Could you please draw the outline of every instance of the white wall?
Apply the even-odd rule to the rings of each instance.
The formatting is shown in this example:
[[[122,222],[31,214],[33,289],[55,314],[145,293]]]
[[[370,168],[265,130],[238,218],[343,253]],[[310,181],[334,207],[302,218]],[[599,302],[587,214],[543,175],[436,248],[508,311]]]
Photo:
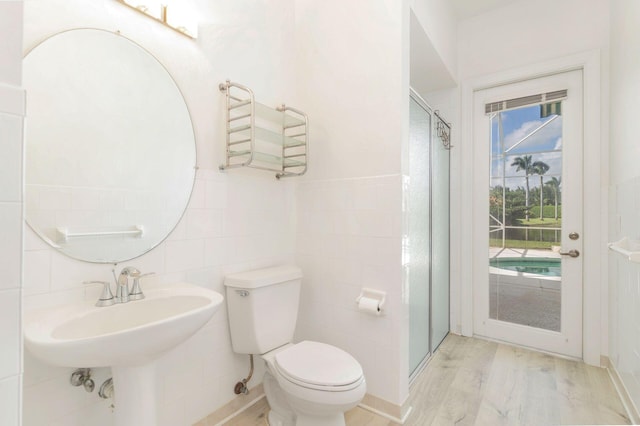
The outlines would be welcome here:
[[[321,5],[311,0],[296,0],[297,84],[299,103],[310,116],[312,144],[312,159],[306,179],[343,178],[359,176],[374,176],[400,172],[400,157],[398,152],[399,128],[406,103],[402,97],[403,86],[402,59],[408,46],[402,45],[400,4],[392,1],[376,0],[369,3],[329,1]],[[332,7],[340,7],[339,13]]]
[[[408,396],[408,321],[401,256],[402,208],[401,146],[408,133],[409,43],[409,1],[378,1],[350,6],[336,0],[320,4],[309,0],[266,5],[258,1],[198,3],[202,27],[196,45],[107,0],[80,1],[32,0],[27,2],[25,50],[48,34],[81,25],[120,30],[150,50],[169,70],[184,93],[193,117],[200,167],[195,192],[184,220],[165,243],[140,259],[123,263],[158,272],[157,281],[187,280],[221,291],[221,278],[224,273],[293,259],[294,248],[305,275],[297,337],[317,339],[335,344],[352,352],[364,366],[370,394],[400,406]],[[311,167],[305,179],[277,181],[260,173],[217,173],[217,165],[222,162],[222,100],[216,85],[227,77],[251,86],[264,103],[286,102],[307,112],[311,121]],[[174,426],[194,421],[231,399],[231,385],[246,374],[246,358],[234,356],[230,348],[225,313],[220,311],[209,326],[162,361],[164,370],[159,387],[163,423]],[[46,418],[61,426],[83,422],[110,424],[108,404],[67,385],[70,369],[52,369],[26,354],[25,425],[37,425]],[[71,260],[47,248],[30,231],[27,235],[25,289],[28,308],[76,298],[96,297],[94,290],[85,292],[78,283],[87,279],[110,279],[110,266],[91,265]],[[363,285],[388,291],[385,315],[376,319],[355,311],[355,298]],[[96,372],[97,384],[110,375],[107,368]]]
[[[407,354],[402,338],[402,330],[408,326],[404,323],[402,299],[401,232],[401,179],[399,175],[329,180],[310,180],[302,182],[297,186],[296,198],[298,213],[297,261],[304,271],[301,305],[296,336],[298,340],[309,339],[330,343],[346,350],[354,356],[363,367],[367,383],[367,393],[398,405],[402,403],[407,394],[406,380],[408,375]],[[358,312],[355,300],[363,287],[385,291],[387,295],[384,314],[378,317]]]
[[[408,129],[409,47],[409,0],[360,2],[296,0],[276,4],[257,0],[193,2],[201,18],[200,39],[195,43],[178,36],[108,0],[27,0],[25,49],[52,32],[85,25],[120,30],[150,50],[166,65],[184,92],[194,120],[200,170],[187,215],[167,242],[132,264],[158,273],[157,282],[184,279],[221,291],[221,276],[227,272],[294,259],[306,271],[297,337],[328,341],[351,351],[364,366],[371,395],[402,405],[408,393],[407,374],[408,322],[402,265],[403,214],[402,209],[403,168]],[[581,0],[545,1],[530,4],[523,2],[463,22],[458,32],[452,34],[451,12],[444,1],[412,2],[417,15],[436,20],[422,23],[441,59],[460,80],[608,45],[607,1],[592,0],[587,8]],[[309,113],[311,124],[311,165],[308,175],[301,180],[278,182],[261,173],[230,172],[221,176],[216,169],[222,158],[222,100],[216,85],[226,77],[251,86],[264,103],[275,104],[284,101]],[[229,345],[225,312],[218,313],[210,325],[181,348],[163,359],[164,374],[159,389],[163,398],[161,418],[167,425],[189,424],[231,399],[231,385],[246,373],[246,358],[234,356]],[[61,426],[89,421],[99,424],[110,424],[108,405],[67,385],[69,369],[51,369],[26,355],[25,424],[37,424],[44,416]],[[25,252],[25,292],[28,307],[88,296],[78,283],[87,279],[110,279],[109,267],[79,263],[52,252],[29,232]],[[363,285],[388,291],[386,316],[372,318],[356,311],[354,299]],[[462,157],[469,146],[460,144],[452,153],[452,172],[461,171],[461,184],[452,179],[452,194],[461,193],[466,166]],[[432,97],[455,115],[459,109],[449,91]],[[460,218],[451,227],[460,230],[459,246],[466,243]],[[540,28],[562,29],[569,21],[572,31],[540,31]],[[463,203],[463,197],[451,200],[454,207]],[[108,371],[98,371],[99,378],[108,378]],[[459,131],[454,125],[454,146]]]
[[[533,1],[521,0],[487,13],[461,21],[458,27],[458,68],[460,81],[470,78],[557,58],[594,49],[607,49],[609,36],[609,0],[545,0]]]
[[[449,87],[456,87],[455,74],[451,73],[426,33],[424,28],[412,9],[410,20],[410,84],[412,89],[424,97],[426,93]]]
[[[430,42],[449,74],[455,79],[458,73],[457,36],[457,22],[451,1],[447,0],[410,0],[410,6],[417,20],[421,25]]]
[[[611,179],[609,209],[609,241],[615,241],[625,236],[635,239],[640,239],[639,211],[640,203],[640,171],[637,164],[640,159],[640,145],[638,141],[640,123],[637,117],[637,103],[640,96],[640,59],[637,54],[640,44],[640,3],[632,0],[613,0],[611,7],[611,73],[610,132],[611,150],[610,161]],[[640,266],[630,263],[617,254],[610,254],[609,289],[609,357],[623,381],[636,407],[640,407],[640,343],[637,338],[640,332]]]
[[[587,303],[596,305],[585,318],[585,358],[588,362],[599,364],[600,354],[607,354],[606,335],[606,286],[602,284],[606,269],[604,242],[606,233],[606,214],[608,127],[607,105],[608,89],[609,0],[543,0],[535,2],[521,1],[460,22],[458,34],[458,59],[459,81],[463,82],[460,131],[462,138],[459,144],[460,150],[451,157],[461,171],[460,188],[452,187],[453,195],[460,198],[451,204],[459,203],[461,215],[452,226],[460,228],[460,240],[452,242],[452,251],[458,253],[463,262],[460,275],[452,282],[453,294],[460,290],[460,320],[463,334],[472,333],[470,315],[465,318],[465,313],[471,312],[470,284],[472,280],[470,269],[464,262],[471,257],[470,246],[472,214],[470,205],[472,172],[471,109],[472,89],[500,73],[507,78],[527,78],[527,70],[533,75],[537,66],[569,56],[590,51],[599,51],[602,68],[594,72],[599,75],[596,83],[597,99],[591,94],[586,95],[589,102],[595,102],[601,116],[586,115],[587,126],[595,125],[596,131],[588,134],[594,143],[586,148],[586,158],[605,160],[586,175],[585,187],[592,189],[588,192],[589,207],[585,219],[585,228],[591,231],[585,235],[585,262],[590,272],[586,275],[585,298],[589,299]]]
[[[413,85],[415,76],[409,73],[417,69],[439,69],[438,85],[428,80],[422,87],[451,87],[456,66],[455,44],[455,25],[450,7],[443,1],[376,1],[355,4],[335,0],[319,3],[312,0],[296,0],[297,87],[300,106],[311,118],[312,152],[310,170],[297,186],[297,261],[305,272],[297,337],[327,341],[352,352],[364,367],[369,394],[400,407],[408,396],[408,293],[402,243],[407,231],[403,199],[408,183],[409,77]],[[373,317],[357,312],[355,300],[363,286],[387,291],[386,311],[382,317]],[[416,36],[429,47],[429,60],[414,67],[415,56],[410,55],[410,42],[416,42]],[[409,5],[414,8],[413,22]]]
[[[409,15],[408,2],[378,0],[367,2],[296,0],[297,85],[299,106],[310,115],[311,155],[309,172],[297,186],[296,196],[298,215],[297,260],[305,272],[297,337],[329,342],[349,350],[364,367],[369,394],[398,405],[402,404],[408,393],[407,321],[401,261],[402,204],[401,145],[407,136],[409,89]],[[388,292],[385,316],[372,317],[357,311],[355,301],[362,287],[370,287]]]
[[[23,4],[21,1],[0,1],[0,234],[2,238],[0,242],[0,274],[3,278],[0,284],[0,371],[0,424],[8,426],[19,426],[21,419],[22,344],[21,329],[22,239],[22,138],[24,107],[24,93],[21,87],[21,44]]]
[[[111,0],[27,0],[25,4],[25,51],[52,33],[75,27],[93,27],[120,31],[150,51],[166,66],[186,98],[195,129],[199,169],[194,190],[185,216],[167,240],[148,254],[117,266],[135,265],[145,272],[155,271],[157,275],[147,279],[145,286],[182,280],[223,292],[222,279],[225,273],[293,261],[295,240],[294,201],[294,182],[290,180],[277,181],[271,173],[239,171],[219,172],[217,168],[224,160],[224,98],[216,86],[228,78],[253,88],[260,102],[273,105],[291,101],[293,72],[290,66],[292,54],[293,8],[289,2],[266,2],[257,0],[179,2],[185,7],[193,7],[200,22],[200,38],[192,41],[173,32]],[[248,374],[248,357],[235,355],[230,347],[226,311],[223,307],[209,324],[184,344],[161,359],[158,389],[161,424],[169,426],[190,425],[234,398],[233,385]],[[52,367],[34,359],[27,351],[25,355],[24,426],[112,424],[110,401],[100,401],[96,392],[89,394],[68,384],[70,369]],[[111,265],[95,265],[70,259],[48,248],[27,228],[25,238],[25,309],[98,296],[95,288],[85,289],[81,283],[85,280],[111,280]],[[110,376],[109,369],[97,369],[94,376],[97,385]],[[250,386],[260,383],[263,367],[259,362]],[[19,255],[19,233],[16,238],[14,257]],[[6,219],[18,223],[20,217]],[[18,214],[21,207],[12,205]]]
[[[611,152],[610,156],[611,172],[611,184],[615,185],[630,181],[639,176],[638,161],[640,157],[640,144],[636,138],[640,129],[640,123],[633,111],[637,108],[638,93],[640,95],[640,79],[637,74],[640,69],[640,57],[637,53],[637,49],[640,44],[640,29],[637,24],[640,16],[640,5],[637,1],[625,0],[613,0],[611,11],[611,97],[610,106]]]

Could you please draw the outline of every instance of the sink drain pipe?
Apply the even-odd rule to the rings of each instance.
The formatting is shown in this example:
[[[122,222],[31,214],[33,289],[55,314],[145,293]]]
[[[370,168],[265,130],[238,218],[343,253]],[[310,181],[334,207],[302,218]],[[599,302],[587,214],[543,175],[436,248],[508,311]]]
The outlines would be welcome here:
[[[241,394],[241,393],[246,395],[249,394],[249,390],[247,386],[247,384],[252,377],[254,370],[254,363],[253,354],[250,354],[250,369],[248,377],[237,383],[236,384],[234,388],[234,393],[237,395]]]
[[[90,368],[77,368],[72,374],[70,378],[70,384],[76,387],[83,386],[85,390],[89,393],[93,391],[95,387],[95,383],[91,377],[91,373],[92,373]]]
[[[103,383],[100,387],[98,395],[102,398],[105,399],[113,398],[114,396],[114,391],[113,378],[109,378],[104,382]]]

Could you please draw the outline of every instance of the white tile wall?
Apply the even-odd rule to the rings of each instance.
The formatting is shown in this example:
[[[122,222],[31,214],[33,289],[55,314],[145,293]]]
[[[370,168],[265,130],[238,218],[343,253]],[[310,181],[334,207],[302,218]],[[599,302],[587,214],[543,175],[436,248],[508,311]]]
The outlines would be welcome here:
[[[0,182],[4,182],[0,189],[0,200],[21,200],[21,196],[22,190],[21,186],[22,182],[22,161],[18,161],[22,156],[22,117],[14,115],[2,115],[0,118],[0,141],[2,141],[3,154],[0,159]]]
[[[5,0],[0,2],[0,41],[2,56],[0,56],[0,83],[6,84],[15,87],[20,87],[21,83],[21,64],[22,52],[23,4],[22,0]],[[5,106],[4,102],[0,100],[0,105]],[[11,109],[16,105],[12,102]],[[7,111],[3,107],[2,111]]]
[[[402,401],[404,371],[398,371],[403,356],[400,338],[402,302],[401,239],[401,192],[398,144],[404,102],[401,69],[394,60],[379,68],[380,45],[391,55],[400,55],[400,7],[394,4],[361,8],[340,16],[345,23],[358,15],[359,25],[335,25],[335,4],[319,7],[311,2],[294,0],[279,2],[214,0],[206,3],[187,1],[201,12],[200,39],[194,43],[183,41],[147,20],[141,20],[115,3],[102,0],[27,0],[26,47],[30,47],[45,36],[71,27],[117,28],[153,52],[165,64],[184,93],[194,122],[200,170],[187,213],[167,241],[143,257],[127,263],[158,273],[145,284],[185,280],[223,292],[222,279],[225,273],[298,260],[306,275],[297,337],[330,342],[349,351],[361,361],[367,376],[369,393],[398,404]],[[222,160],[222,99],[215,86],[228,78],[249,85],[265,104],[288,103],[290,95],[303,91],[309,105],[296,105],[310,114],[317,143],[311,173],[323,178],[362,176],[394,173],[390,176],[320,181],[275,180],[269,174],[231,171],[223,175],[215,169]],[[248,373],[248,359],[231,351],[225,308],[188,342],[162,358],[158,386],[162,424],[174,426],[190,424],[232,399],[232,386]],[[49,368],[28,356],[25,368],[25,426],[37,425],[44,418],[56,425],[79,423],[83,416],[98,424],[109,424],[111,412],[103,402],[67,385],[70,369]],[[97,297],[96,289],[79,286],[86,279],[111,279],[110,265],[91,265],[69,259],[45,247],[29,230],[25,237],[25,285],[27,309],[77,298]],[[355,298],[364,285],[388,291],[387,314],[373,319],[355,310]],[[317,96],[335,83],[335,68],[349,77],[338,83],[367,97],[365,111],[335,102],[335,96]],[[320,43],[321,51],[304,50],[305,67],[298,67],[294,33],[306,43]],[[325,43],[327,22],[337,29],[331,36],[350,41],[337,51]],[[366,125],[382,114],[387,125],[381,127]],[[302,26],[292,12],[300,6],[305,13]],[[259,383],[263,370],[259,362],[252,383]],[[291,85],[298,74],[306,76],[300,86]],[[109,369],[97,369],[96,376],[109,377]],[[358,168],[352,168],[353,158],[362,158]],[[322,10],[322,20],[317,20],[315,10]],[[345,73],[344,60],[349,61],[349,73]],[[373,94],[371,86],[385,87]],[[381,79],[395,83],[380,86]],[[371,43],[371,33],[380,43]]]
[[[312,154],[309,171],[297,187],[297,227],[296,258],[304,272],[301,306],[296,338],[324,341],[345,349],[353,354],[364,367],[369,393],[395,404],[401,405],[408,393],[406,363],[405,307],[402,303],[403,280],[401,248],[402,244],[402,186],[400,177],[403,139],[408,138],[409,50],[405,48],[408,40],[409,2],[369,2],[351,3],[338,0],[327,0],[320,3],[309,0],[295,0],[295,63],[298,83],[296,95],[300,100],[300,108],[309,114],[312,139]],[[355,299],[364,286],[387,291],[386,315],[374,318],[356,311]],[[380,57],[390,58],[381,62]]]
[[[0,289],[19,288],[21,277],[21,269],[20,265],[21,259],[21,255],[20,250],[15,248],[21,246],[22,205],[18,202],[4,202],[0,201],[0,233],[3,237],[0,241],[0,258],[2,258],[2,263],[0,263],[0,274],[3,278]]]
[[[21,371],[21,347],[22,343],[21,339],[20,310],[20,289],[14,289],[0,291],[0,311],[2,314],[2,320],[0,323],[0,342],[2,342],[2,351],[0,351],[0,378],[5,378],[16,375]]]
[[[637,139],[640,123],[636,118],[635,109],[640,91],[636,76],[640,70],[640,63],[633,53],[640,47],[640,29],[635,24],[640,16],[640,3],[630,0],[618,0],[610,3],[610,55],[609,59],[610,85],[610,113],[609,139],[610,143],[609,162],[610,169],[609,206],[609,241],[616,241],[623,237],[640,239],[640,173],[638,167],[640,151]],[[637,410],[640,406],[640,265],[631,263],[619,255],[609,251],[609,310],[609,357],[619,374]]]
[[[155,271],[156,275],[146,279],[145,286],[184,280],[224,293],[222,282],[224,273],[293,261],[295,224],[292,220],[294,183],[290,181],[278,182],[272,176],[248,177],[241,173],[224,175],[216,171],[199,171],[196,188],[214,188],[221,192],[208,191],[209,202],[200,202],[208,196],[192,198],[200,209],[190,206],[176,230],[165,242],[144,256],[117,266],[134,265],[143,271]],[[225,307],[222,308],[207,326],[185,343],[159,361],[160,419],[168,426],[187,425],[202,418],[233,398],[233,385],[248,374],[248,357],[232,354]],[[76,261],[34,241],[25,249],[25,308],[29,309],[73,299],[98,298],[98,289],[85,290],[80,283],[88,279],[111,280],[111,265],[99,265]],[[39,426],[44,418],[64,424],[76,424],[78,414],[87,415],[106,425],[111,410],[94,395],[68,386],[69,369],[50,368],[30,356],[25,366],[25,426]],[[250,211],[254,214],[243,216],[246,226],[240,230],[222,224],[221,218],[225,215],[231,216],[234,211]],[[259,366],[252,385],[261,381],[263,366]],[[96,374],[107,379],[110,373],[108,369],[98,369]],[[214,233],[209,231],[213,221],[219,222]],[[268,226],[263,223],[266,218],[283,218],[283,220],[270,220]],[[279,201],[260,206],[267,198]],[[57,398],[45,398],[49,392],[57,393]],[[259,187],[259,196],[249,193]],[[250,234],[244,229],[252,229],[254,233]]]
[[[356,357],[363,367],[367,382],[368,393],[396,404],[401,403],[400,376],[400,357],[405,356],[398,332],[402,318],[401,293],[402,289],[401,242],[402,189],[400,175],[392,176],[300,182],[297,187],[297,261],[304,273],[300,310],[296,335],[298,339],[311,339],[333,344],[346,350]],[[388,292],[384,316],[375,317],[358,311],[355,300],[363,286]]]
[[[229,78],[252,87],[261,102],[276,105],[290,100],[292,68],[285,65],[293,50],[286,48],[293,38],[288,36],[294,25],[290,2],[266,3],[260,0],[229,2],[222,0],[180,2],[196,11],[200,20],[200,38],[194,42],[181,37],[113,2],[101,0],[34,0],[25,2],[25,48],[31,47],[48,35],[71,28],[86,27],[117,29],[149,50],[165,65],[181,89],[190,110],[196,136],[199,171],[187,212],[166,241],[144,256],[117,266],[134,265],[145,271],[155,271],[156,275],[148,278],[144,286],[176,281],[187,281],[222,292],[222,280],[225,273],[293,261],[295,243],[294,180],[277,181],[271,173],[232,170],[222,175],[218,170],[224,151],[224,100],[217,88],[217,84]],[[224,306],[203,329],[183,345],[161,359],[157,391],[161,398],[159,418],[167,426],[190,425],[234,398],[233,385],[248,374],[248,357],[235,355],[231,349]],[[67,384],[72,369],[50,367],[27,354],[25,361],[24,426],[92,424],[110,425],[113,411],[94,394],[88,394]],[[110,280],[112,265],[98,265],[75,261],[50,249],[28,228],[25,235],[25,308],[29,309],[79,299],[98,297],[98,287],[82,287],[81,282],[88,279]],[[81,203],[88,208],[96,207],[96,200],[71,195],[70,203]],[[111,374],[109,368],[94,371],[98,385]],[[259,384],[264,370],[258,365],[251,385]],[[124,201],[115,196],[108,200],[99,200],[98,207]]]
[[[610,251],[609,258],[609,299],[610,303],[609,314],[609,357],[619,374],[636,407],[640,407],[640,264],[630,262],[619,254]],[[637,217],[640,205],[640,176],[610,187],[610,198],[609,202],[610,214],[610,241],[616,241],[623,237],[628,237],[634,239],[640,239],[640,222]]]
[[[21,388],[19,375],[13,375],[10,377],[0,380],[0,424],[8,426],[16,426],[20,425],[20,390]]]
[[[0,1],[0,274],[3,278],[0,284],[0,352],[0,424],[8,426],[19,426],[21,422],[22,343],[21,330],[21,313],[22,213],[22,137],[24,106],[24,91],[20,89],[21,80],[22,34],[22,20],[23,6],[22,1]]]

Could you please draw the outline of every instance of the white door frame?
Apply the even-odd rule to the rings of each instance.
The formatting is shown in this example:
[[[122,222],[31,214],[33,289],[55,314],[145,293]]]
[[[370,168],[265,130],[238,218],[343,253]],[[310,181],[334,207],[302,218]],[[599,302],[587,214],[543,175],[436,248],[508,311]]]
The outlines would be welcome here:
[[[608,142],[601,126],[601,85],[600,52],[596,50],[524,67],[504,71],[463,82],[461,88],[461,136],[459,146],[460,172],[460,238],[457,249],[451,249],[460,259],[459,283],[460,287],[460,323],[462,336],[473,336],[473,259],[472,242],[474,213],[472,204],[473,172],[473,99],[475,91],[578,69],[583,70],[584,98],[584,165],[583,169],[584,195],[584,228],[590,231],[584,235],[583,284],[583,360],[590,365],[601,365],[601,355],[606,354],[606,342],[602,342],[603,330],[607,331],[607,279],[606,275],[607,255],[606,239],[608,200],[606,181],[608,170]]]

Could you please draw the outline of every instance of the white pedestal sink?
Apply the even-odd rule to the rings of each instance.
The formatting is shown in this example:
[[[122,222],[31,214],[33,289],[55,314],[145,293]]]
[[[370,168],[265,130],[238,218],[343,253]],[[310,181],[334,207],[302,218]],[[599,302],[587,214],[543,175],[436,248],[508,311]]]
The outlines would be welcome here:
[[[156,426],[155,360],[190,337],[208,322],[223,301],[223,296],[216,292],[186,283],[180,283],[161,288],[145,291],[145,299],[106,307],[94,307],[95,301],[82,302],[41,310],[28,314],[25,319],[24,334],[26,348],[37,357],[50,364],[67,367],[111,367],[115,392],[115,426]]]

